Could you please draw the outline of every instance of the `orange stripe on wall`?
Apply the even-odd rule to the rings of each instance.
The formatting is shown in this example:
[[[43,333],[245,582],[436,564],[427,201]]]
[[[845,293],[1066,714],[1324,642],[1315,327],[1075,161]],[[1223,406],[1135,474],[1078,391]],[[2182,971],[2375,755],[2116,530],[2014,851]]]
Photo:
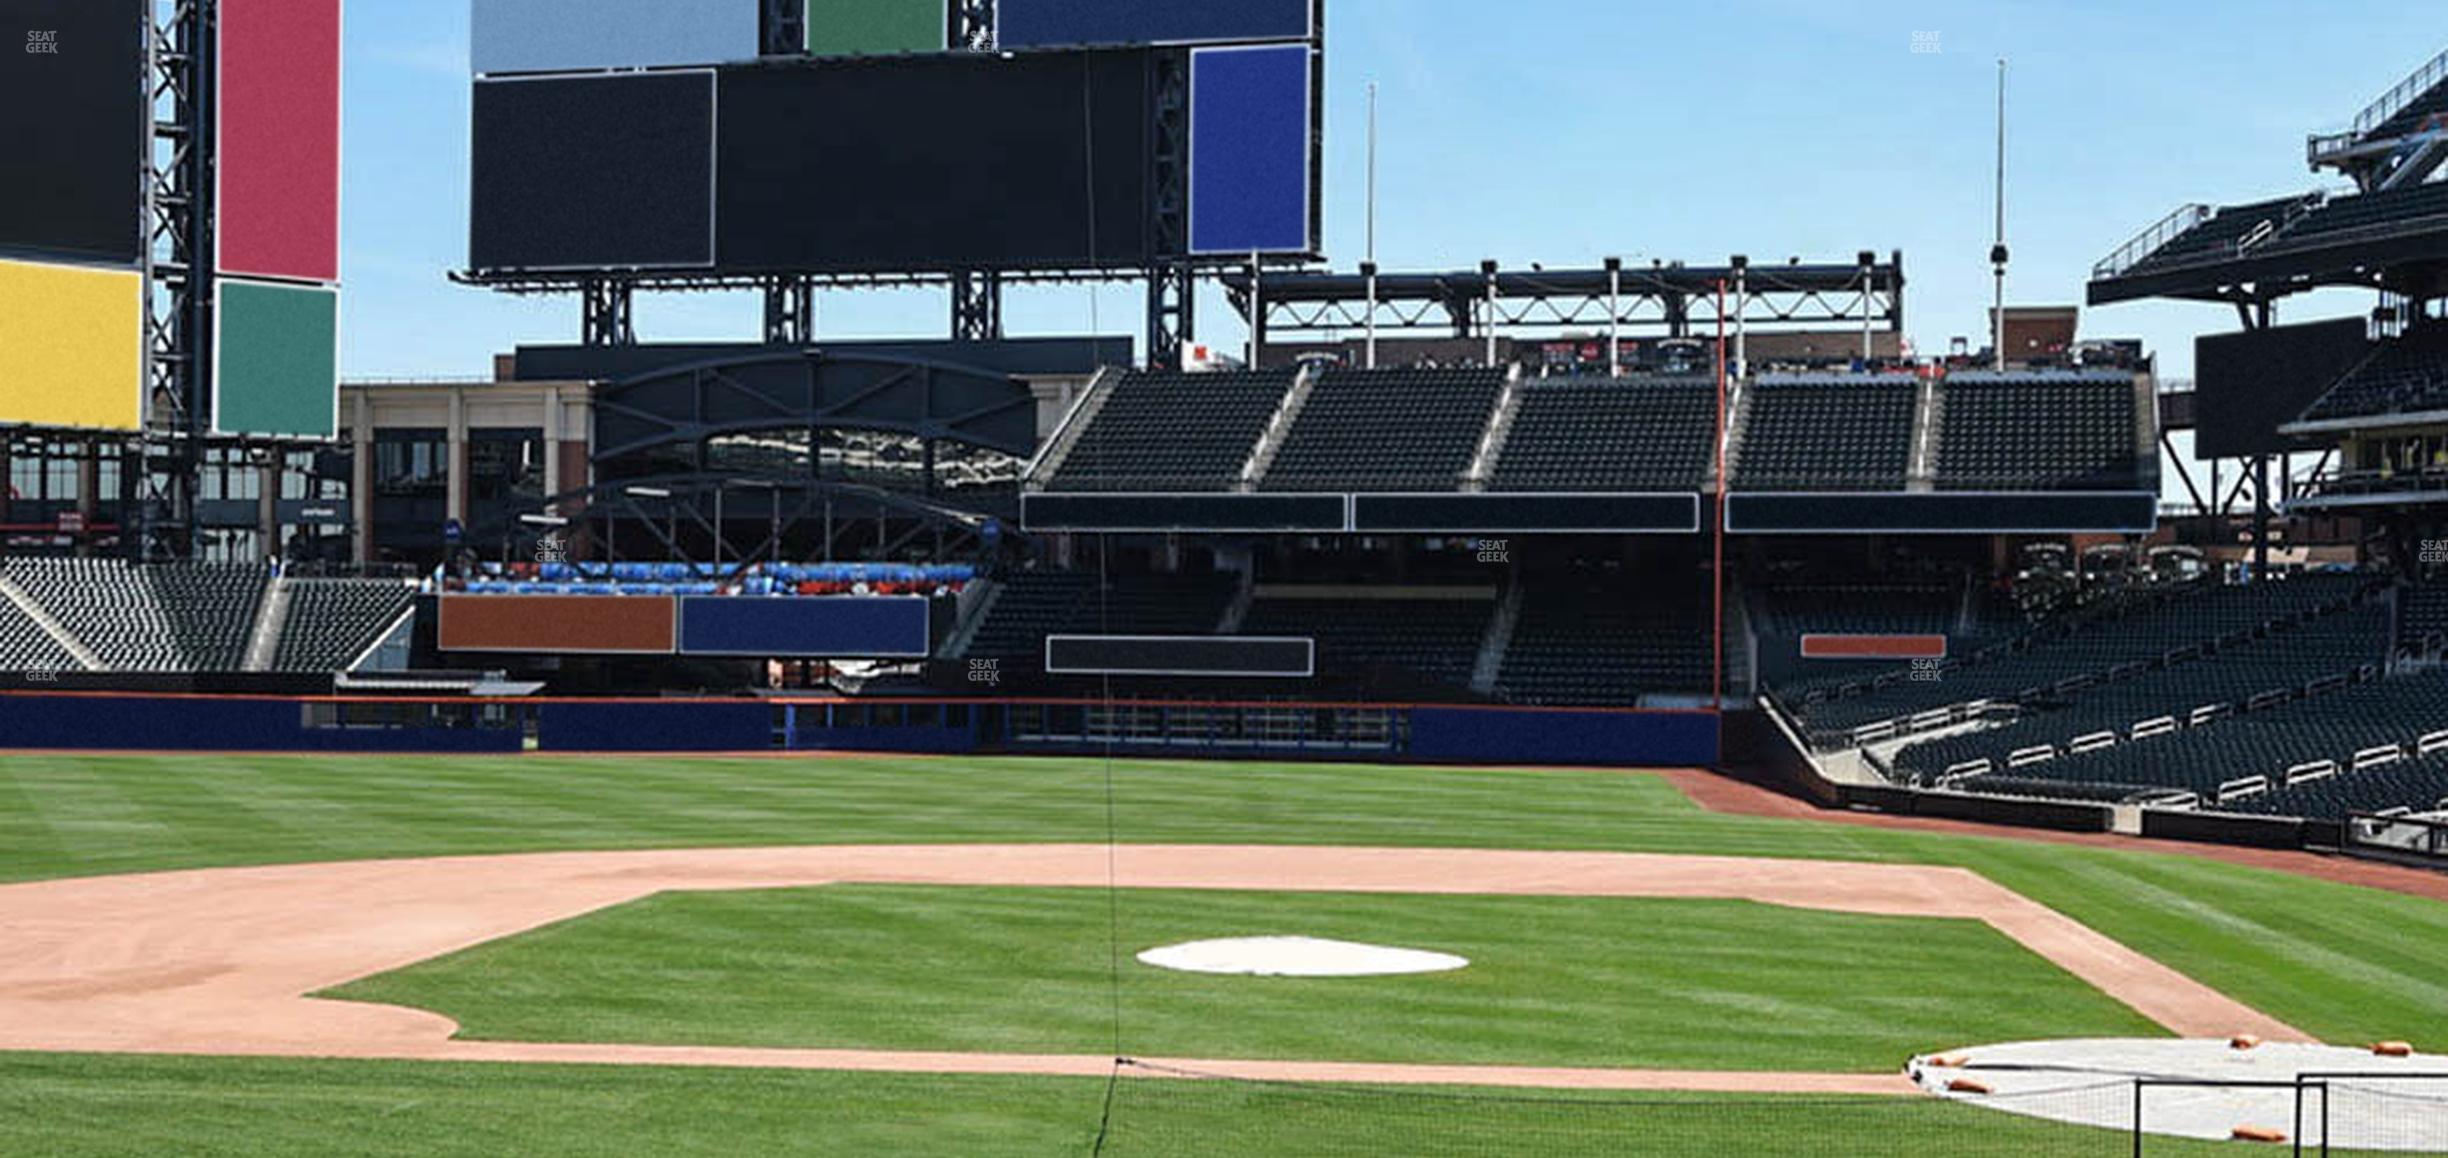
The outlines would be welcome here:
[[[1801,637],[1800,650],[1802,657],[1816,659],[1902,659],[1943,658],[1947,653],[1947,637],[1942,634],[1912,635],[1852,634],[1806,634]]]

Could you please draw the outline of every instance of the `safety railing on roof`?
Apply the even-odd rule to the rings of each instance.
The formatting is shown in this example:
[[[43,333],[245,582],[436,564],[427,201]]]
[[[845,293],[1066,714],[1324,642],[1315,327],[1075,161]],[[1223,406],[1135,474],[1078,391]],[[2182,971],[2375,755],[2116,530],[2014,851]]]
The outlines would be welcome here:
[[[2411,103],[2414,98],[2448,78],[2448,50],[2443,50],[2365,108],[2352,122],[2351,133],[2358,138],[2368,133]]]
[[[2180,207],[2141,232],[2095,265],[2091,274],[2094,280],[2118,276],[2180,235],[2208,220],[2212,215],[2212,207],[2199,203],[2191,203]]]

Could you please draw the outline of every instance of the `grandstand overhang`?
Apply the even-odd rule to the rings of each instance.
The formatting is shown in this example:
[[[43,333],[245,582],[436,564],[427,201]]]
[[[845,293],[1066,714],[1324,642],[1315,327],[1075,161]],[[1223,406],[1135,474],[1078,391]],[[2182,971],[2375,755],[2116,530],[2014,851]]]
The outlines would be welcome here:
[[[2214,302],[2260,303],[2320,288],[2341,286],[2384,289],[2422,300],[2448,293],[2448,219],[2442,219],[2430,228],[2315,246],[2294,246],[2259,255],[2248,254],[2097,278],[2087,283],[2087,302],[2093,306],[2156,298],[2168,298]]]
[[[1384,332],[1430,331],[1462,336],[1483,335],[1490,324],[1498,333],[1613,328],[1673,336],[1715,331],[1723,291],[1725,319],[1755,326],[1869,325],[1895,332],[1903,329],[1904,277],[1900,250],[1867,262],[1722,265],[1393,273],[1286,272],[1252,275],[1246,270],[1227,271],[1218,278],[1241,317],[1274,337],[1358,333],[1371,325]]]

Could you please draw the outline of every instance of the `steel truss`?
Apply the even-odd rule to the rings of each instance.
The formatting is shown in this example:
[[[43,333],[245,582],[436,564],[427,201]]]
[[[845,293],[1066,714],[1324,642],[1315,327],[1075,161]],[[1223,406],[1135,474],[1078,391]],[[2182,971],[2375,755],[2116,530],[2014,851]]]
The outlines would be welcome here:
[[[656,475],[612,480],[546,497],[531,510],[510,511],[501,522],[469,528],[468,543],[480,553],[498,541],[505,556],[545,535],[576,528],[583,533],[585,555],[620,561],[616,531],[650,540],[645,560],[713,564],[737,574],[751,564],[894,558],[925,537],[935,559],[983,553],[990,516],[925,496],[838,480],[763,476]]]
[[[1900,332],[1903,323],[1904,281],[1900,252],[1886,261],[1854,265],[1760,266],[1713,268],[1670,266],[1621,270],[1619,280],[1606,269],[1555,271],[1380,274],[1373,300],[1365,277],[1356,274],[1268,273],[1257,279],[1256,292],[1264,317],[1251,319],[1253,279],[1246,271],[1227,271],[1220,278],[1234,309],[1269,338],[1342,336],[1368,330],[1372,317],[1379,332],[1436,331],[1455,338],[1483,337],[1487,323],[1501,332],[1607,328],[1646,329],[1680,337],[1714,327],[1723,308],[1729,325],[1737,315],[1750,326],[1868,324]],[[1715,290],[1719,283],[1744,287],[1721,306]]]
[[[146,437],[133,441],[123,473],[122,502],[134,508],[138,533],[122,537],[138,558],[181,558],[191,553],[203,437],[209,432],[214,358],[216,99],[217,0],[156,0],[148,14],[148,94],[154,120],[147,162],[147,382]]]

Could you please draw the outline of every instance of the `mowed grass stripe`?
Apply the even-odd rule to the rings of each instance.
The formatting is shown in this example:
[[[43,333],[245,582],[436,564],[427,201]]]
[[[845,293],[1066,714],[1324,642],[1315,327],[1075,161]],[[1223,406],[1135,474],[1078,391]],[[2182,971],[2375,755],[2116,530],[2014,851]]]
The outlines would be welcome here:
[[[1975,1043],[2044,1037],[2160,1035],[2155,1025],[1979,922],[1828,913],[1725,900],[1128,890],[1119,893],[1123,1049],[1139,1055],[1429,1063],[1891,1072],[1913,1054]],[[338,988],[325,996],[430,1008],[458,1019],[464,1037],[510,1040],[1096,1054],[1110,1047],[1108,897],[1103,890],[840,885],[818,888],[658,895]],[[1141,949],[1215,936],[1301,935],[1455,952],[1473,963],[1460,971],[1408,976],[1322,979],[1209,976],[1152,968],[1130,959]]]
[[[191,1158],[367,1158],[397,1154],[590,1158],[619,1154],[719,1158],[746,1154],[851,1158],[944,1154],[975,1158],[1040,1158],[1089,1154],[1105,1091],[1103,1080],[625,1067],[443,1064],[134,1056],[0,1055],[0,1151],[65,1158],[174,1153]],[[2127,1152],[2124,1134],[2055,1124],[1936,1100],[1650,1094],[1634,1098],[1516,1091],[1394,1090],[1128,1078],[1115,1089],[1110,1158],[1244,1158],[1600,1154],[1641,1158],[1766,1154],[1944,1154],[1959,1158],[2107,1157]],[[2149,1152],[2174,1158],[2216,1158],[2234,1145],[2152,1138]]]
[[[2448,997],[2435,962],[2448,957],[2448,904],[2261,870],[2163,854],[1705,813],[1656,776],[1613,772],[1125,760],[1112,764],[1119,840],[1648,851],[1923,863],[1967,866],[2267,1013],[2333,1041],[2403,1038],[2448,1050]],[[0,845],[0,880],[303,860],[588,849],[910,842],[1105,841],[1105,762],[1096,759],[950,758],[224,757],[40,755],[0,760],[18,794],[0,797],[0,828],[37,834]],[[212,798],[235,765],[252,793],[276,789],[345,806],[317,810],[310,832],[270,807],[238,808]]]

